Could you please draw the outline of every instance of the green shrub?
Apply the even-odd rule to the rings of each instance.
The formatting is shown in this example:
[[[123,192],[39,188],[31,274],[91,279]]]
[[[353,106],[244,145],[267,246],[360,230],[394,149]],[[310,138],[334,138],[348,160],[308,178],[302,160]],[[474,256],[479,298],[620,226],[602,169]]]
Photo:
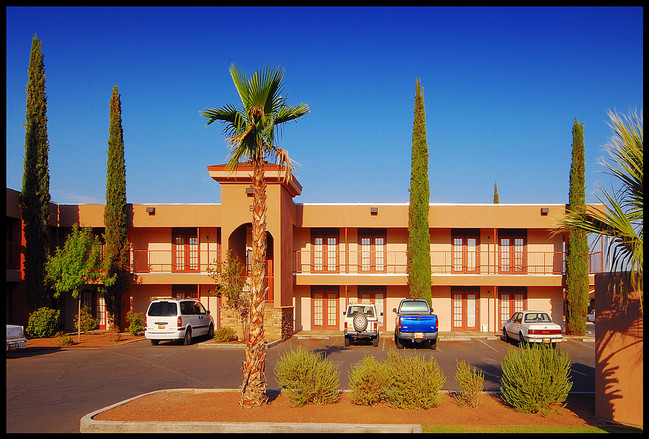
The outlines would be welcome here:
[[[59,323],[60,311],[46,307],[42,307],[35,311],[30,313],[26,330],[27,334],[34,338],[50,337],[55,333]]]
[[[222,327],[215,331],[214,336],[214,340],[218,342],[222,342],[233,341],[237,340],[237,336],[234,329],[230,327]]]
[[[89,311],[86,305],[83,305],[81,309],[81,333],[85,334],[87,332],[91,330],[96,329],[98,325],[98,321],[92,315]],[[74,316],[74,326],[75,330],[78,330],[78,314]]]
[[[64,334],[60,333],[57,340],[59,346],[70,346],[74,344],[73,338],[69,335]]]
[[[361,405],[371,405],[385,400],[385,391],[391,385],[393,378],[386,362],[382,362],[371,356],[365,356],[362,362],[352,368],[348,374],[349,380],[350,398],[353,403]]]
[[[475,367],[471,368],[469,364],[463,360],[461,361],[456,360],[457,370],[456,368],[455,379],[458,383],[460,387],[460,393],[455,394],[455,398],[460,405],[467,405],[475,408],[479,407],[483,393],[483,388],[484,376],[482,372],[475,369]]]
[[[108,334],[108,336],[111,341],[111,342],[116,343],[120,340],[121,336],[120,331],[118,326],[114,325],[109,329]]]
[[[310,352],[300,346],[297,350],[293,349],[281,356],[274,369],[279,386],[286,391],[288,397],[294,405],[301,406],[308,404],[324,404],[335,402],[341,393],[337,390],[339,382],[339,372],[336,365],[321,355]]]
[[[388,353],[387,365],[393,378],[391,385],[386,390],[386,400],[389,406],[396,408],[411,410],[427,409],[439,405],[441,398],[440,390],[447,379],[437,362],[432,355],[428,361],[422,354],[409,355],[401,354],[392,349]]]
[[[126,316],[126,320],[129,324],[127,332],[135,336],[144,331],[145,330],[144,323],[144,312],[137,312],[129,311]]]
[[[502,375],[500,388],[503,400],[518,411],[525,413],[540,413],[545,416],[556,406],[561,407],[565,401],[572,386],[570,374],[571,370],[571,361],[568,353],[561,349],[554,348],[550,346],[539,346],[526,349],[510,349],[501,362]]]

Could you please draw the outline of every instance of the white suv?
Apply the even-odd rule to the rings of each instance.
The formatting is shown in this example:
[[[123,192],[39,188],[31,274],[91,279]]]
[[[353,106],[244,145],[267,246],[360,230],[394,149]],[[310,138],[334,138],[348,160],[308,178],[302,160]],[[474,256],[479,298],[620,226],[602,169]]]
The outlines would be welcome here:
[[[378,346],[379,342],[379,328],[378,317],[375,305],[366,303],[351,303],[343,314],[345,315],[344,330],[344,340],[345,346],[349,346],[353,340],[360,339],[367,339],[372,340],[374,347]]]
[[[147,309],[145,317],[145,338],[150,339],[152,344],[156,345],[162,340],[182,340],[185,345],[191,344],[193,337],[206,335],[211,339],[214,335],[214,321],[210,314],[199,301],[191,299],[157,298],[150,303]]]

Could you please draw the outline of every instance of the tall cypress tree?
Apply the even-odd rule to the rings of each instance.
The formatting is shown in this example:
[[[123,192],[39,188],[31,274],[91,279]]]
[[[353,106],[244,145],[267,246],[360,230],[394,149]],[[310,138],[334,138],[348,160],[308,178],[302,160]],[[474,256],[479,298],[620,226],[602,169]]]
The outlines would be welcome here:
[[[126,178],[120,96],[116,84],[112,91],[109,114],[110,118],[107,160],[106,195],[106,202],[104,214],[106,249],[106,254],[105,258],[108,277],[116,276],[115,282],[105,289],[106,308],[108,313],[108,325],[120,327],[121,321],[121,295],[126,289],[128,285],[128,252],[127,229]]]
[[[424,100],[419,79],[416,80],[416,87],[412,144],[410,194],[408,232],[409,230],[408,253],[408,284],[411,297],[427,299],[431,303],[431,270],[429,225],[428,220],[430,192],[428,173],[428,160],[429,156],[426,137]]]
[[[566,324],[566,330],[567,334],[581,335],[585,334],[589,284],[588,279],[589,247],[586,232],[575,228],[569,228],[566,250],[566,299],[567,303]],[[569,210],[582,214],[586,212],[585,191],[585,150],[583,134],[583,124],[579,124],[575,117],[573,128],[572,162],[570,173]]]
[[[48,232],[50,195],[49,190],[49,168],[48,161],[49,143],[47,131],[47,99],[45,91],[45,81],[44,60],[41,48],[41,41],[34,35],[32,42],[28,74],[26,112],[26,125],[24,168],[22,190],[19,198],[24,225],[25,245],[25,287],[30,304],[36,308],[52,305],[52,298],[44,284],[45,272],[44,268],[49,250],[49,241]]]
[[[493,200],[494,204],[499,204],[499,197],[497,185],[497,182],[495,182],[494,187],[494,198]]]

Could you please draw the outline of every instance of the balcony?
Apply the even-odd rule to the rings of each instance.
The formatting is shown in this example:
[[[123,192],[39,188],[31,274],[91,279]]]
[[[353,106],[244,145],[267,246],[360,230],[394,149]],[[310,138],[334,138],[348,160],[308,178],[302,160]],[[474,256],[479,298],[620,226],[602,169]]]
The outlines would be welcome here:
[[[431,251],[431,274],[436,275],[470,274],[487,275],[563,275],[565,271],[565,256],[563,252],[525,252],[509,259],[498,258],[497,252],[482,252],[460,260],[456,257],[454,262],[452,251]],[[315,254],[309,250],[299,250],[294,252],[294,274],[365,274],[369,275],[392,274],[407,274],[407,251],[387,251],[362,254],[357,251],[338,251],[334,253],[329,253],[322,257],[320,253]],[[603,260],[601,251],[590,252],[589,265],[589,270],[591,274],[603,272]]]

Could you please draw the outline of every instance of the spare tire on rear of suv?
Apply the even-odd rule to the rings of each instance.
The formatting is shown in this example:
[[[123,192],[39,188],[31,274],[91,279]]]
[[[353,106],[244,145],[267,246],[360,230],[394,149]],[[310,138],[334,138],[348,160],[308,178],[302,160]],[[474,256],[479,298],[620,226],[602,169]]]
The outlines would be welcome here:
[[[353,323],[354,329],[358,332],[362,332],[366,330],[367,329],[368,321],[367,316],[364,314],[359,312],[355,315],[353,319]]]

